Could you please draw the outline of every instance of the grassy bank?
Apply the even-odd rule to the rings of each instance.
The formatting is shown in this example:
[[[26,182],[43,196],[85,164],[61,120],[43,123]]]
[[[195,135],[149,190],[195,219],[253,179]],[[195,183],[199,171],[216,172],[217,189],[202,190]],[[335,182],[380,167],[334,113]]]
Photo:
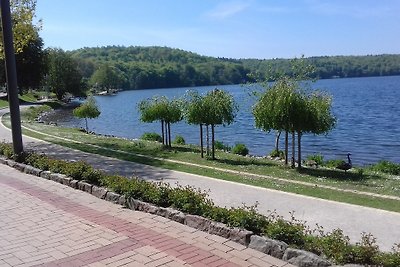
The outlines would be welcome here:
[[[360,171],[356,169],[347,173],[333,169],[305,169],[301,172],[285,167],[282,163],[266,159],[244,157],[220,151],[217,152],[217,160],[213,161],[200,158],[198,146],[189,145],[176,145],[171,149],[166,149],[159,143],[136,140],[131,140],[86,134],[77,129],[73,129],[50,126],[42,124],[25,122],[23,125],[35,131],[23,129],[24,134],[64,146],[69,147],[83,151],[160,167],[173,170],[177,170],[261,187],[268,188],[326,199],[382,209],[392,211],[400,212],[400,200],[378,197],[378,195],[400,197],[400,178],[367,170]],[[7,126],[7,118],[4,121]],[[353,193],[357,191],[362,193]]]

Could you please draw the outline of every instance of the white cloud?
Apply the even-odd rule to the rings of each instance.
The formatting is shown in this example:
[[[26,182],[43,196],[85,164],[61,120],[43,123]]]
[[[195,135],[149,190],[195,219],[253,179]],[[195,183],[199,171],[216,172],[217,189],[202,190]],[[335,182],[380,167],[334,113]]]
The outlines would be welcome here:
[[[249,7],[250,5],[249,1],[244,2],[242,1],[235,1],[233,2],[228,2],[221,4],[217,6],[206,14],[207,17],[215,19],[223,19],[234,16],[235,15],[242,12],[243,11]]]

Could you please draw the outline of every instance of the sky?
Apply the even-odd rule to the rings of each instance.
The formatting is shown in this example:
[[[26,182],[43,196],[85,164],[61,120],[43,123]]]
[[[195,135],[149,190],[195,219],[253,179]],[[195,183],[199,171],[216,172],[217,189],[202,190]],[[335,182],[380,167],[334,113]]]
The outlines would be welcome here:
[[[260,59],[283,58],[342,55],[400,54],[400,0],[394,0],[180,0],[37,0],[36,16],[42,20],[42,29],[40,33],[46,47],[55,47],[70,50],[86,47],[98,47],[111,45],[128,46],[164,46],[181,49],[208,56],[232,58],[256,58]]]

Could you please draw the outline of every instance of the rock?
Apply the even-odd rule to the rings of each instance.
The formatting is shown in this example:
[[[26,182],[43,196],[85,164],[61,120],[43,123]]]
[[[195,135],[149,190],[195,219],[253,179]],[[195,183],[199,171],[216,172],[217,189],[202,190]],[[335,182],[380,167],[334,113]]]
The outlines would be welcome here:
[[[108,202],[118,203],[119,199],[120,199],[120,195],[114,192],[108,191],[105,197],[105,200],[110,201]]]
[[[284,255],[285,251],[288,247],[288,245],[284,242],[255,235],[253,235],[252,237],[251,235],[249,247],[277,258],[281,259]]]
[[[224,224],[223,223],[215,222],[211,221],[209,226],[208,233],[217,235],[228,239],[230,235],[231,229]]]
[[[185,219],[184,224],[188,226],[202,231],[206,231],[207,232],[210,227],[211,223],[211,221],[210,220],[197,215],[193,215],[187,214],[185,217]]]
[[[171,208],[168,208],[160,207],[157,212],[157,215],[162,216],[166,218],[170,219],[183,224],[184,223],[185,217],[184,213],[181,212]]]
[[[93,185],[91,190],[92,190],[91,194],[101,199],[105,199],[106,196],[108,192],[107,189]]]
[[[126,206],[126,199],[125,195],[121,195],[119,198],[118,203],[119,204],[123,206]]]
[[[29,165],[27,165],[24,170],[25,173],[37,176],[40,176],[40,174],[42,171],[42,170]]]
[[[12,160],[8,159],[9,160],[6,160],[8,166],[13,167],[18,163]]]
[[[236,228],[232,228],[234,229],[230,229],[230,233],[228,238],[233,241],[239,243],[243,245],[248,246],[250,242],[250,238],[254,233],[251,231],[249,231],[244,229]]]
[[[51,176],[52,173],[49,171],[43,171],[40,173],[40,177],[45,178],[43,179],[48,179],[49,180]]]
[[[289,248],[287,248],[282,259],[294,265],[301,267],[327,267],[332,265],[330,262],[310,252],[308,252],[301,250]]]
[[[69,184],[70,187],[76,189],[78,189],[78,182],[80,181],[76,180],[71,180]]]
[[[59,183],[67,185],[69,185],[70,180],[72,180],[72,179],[63,174],[53,173],[51,174],[50,175],[50,180],[52,180]]]
[[[92,189],[93,185],[86,182],[80,181],[78,183],[78,188],[79,190],[87,192],[91,194],[92,193]]]
[[[0,156],[0,164],[3,164],[7,165],[7,158],[3,157],[5,156]]]
[[[13,167],[14,168],[22,172],[24,172],[24,170],[28,165],[21,163],[15,163]]]

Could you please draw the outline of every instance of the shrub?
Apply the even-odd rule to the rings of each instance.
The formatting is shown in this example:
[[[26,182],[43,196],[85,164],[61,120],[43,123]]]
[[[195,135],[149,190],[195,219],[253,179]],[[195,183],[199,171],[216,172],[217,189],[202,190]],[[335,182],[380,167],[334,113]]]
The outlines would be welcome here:
[[[331,168],[335,168],[339,165],[342,164],[343,160],[337,159],[333,159],[331,160],[325,161],[323,165],[323,166]]]
[[[185,140],[182,136],[178,135],[177,135],[174,140],[173,143],[173,144],[184,145],[185,145]]]
[[[262,234],[265,230],[269,224],[269,222],[266,217],[258,213],[255,206],[251,206],[249,207],[244,205],[243,207],[239,208],[231,208],[229,211],[227,224],[228,226],[245,228],[246,229],[252,231],[256,234]]]
[[[146,132],[148,133],[144,133],[141,137],[142,141],[143,140],[151,141],[162,142],[162,138],[159,134],[152,132]]]
[[[308,155],[307,158],[308,161],[315,161],[316,164],[320,166],[322,166],[324,163],[324,159],[323,155],[319,154],[315,154],[311,155]]]
[[[244,145],[246,144],[239,143],[235,145],[232,149],[232,153],[244,156],[246,156],[249,152],[248,148]]]
[[[298,247],[302,247],[305,243],[304,225],[299,224],[290,222],[281,218],[269,224],[265,232],[270,238],[279,240]]]
[[[280,150],[276,150],[276,149],[272,151],[271,151],[269,155],[269,156],[273,158],[277,158],[284,159],[285,158],[285,154],[284,151]]]
[[[4,155],[5,157],[9,159],[13,158],[14,155],[13,150],[12,144],[6,143],[1,143],[0,148],[0,154]]]
[[[214,206],[213,202],[208,198],[208,194],[205,192],[190,186],[182,186],[178,185],[178,187],[174,188],[170,194],[171,202],[172,206],[183,212],[195,215],[201,215],[206,214],[208,210]]]
[[[227,145],[220,141],[215,140],[217,141],[214,142],[215,149],[226,151],[231,151],[231,147]]]
[[[377,163],[371,166],[370,169],[374,171],[377,171],[394,175],[400,175],[400,164],[397,164],[389,161],[383,160],[382,160]]]

